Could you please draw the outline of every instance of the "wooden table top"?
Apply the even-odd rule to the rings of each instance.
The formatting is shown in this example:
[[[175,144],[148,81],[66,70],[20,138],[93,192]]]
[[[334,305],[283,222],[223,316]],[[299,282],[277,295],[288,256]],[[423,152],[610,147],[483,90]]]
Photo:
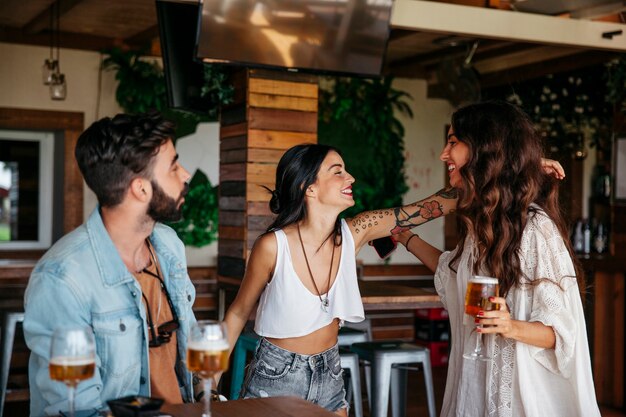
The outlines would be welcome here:
[[[381,310],[427,308],[438,307],[442,306],[439,296],[432,290],[401,285],[370,281],[359,281],[359,287],[365,311],[366,310]]]
[[[211,403],[212,417],[332,417],[337,415],[314,404],[300,398],[294,397],[274,397],[270,398],[262,398],[216,402]],[[201,417],[203,409],[203,403],[196,403],[194,404],[168,405],[163,406],[161,411],[175,417]]]

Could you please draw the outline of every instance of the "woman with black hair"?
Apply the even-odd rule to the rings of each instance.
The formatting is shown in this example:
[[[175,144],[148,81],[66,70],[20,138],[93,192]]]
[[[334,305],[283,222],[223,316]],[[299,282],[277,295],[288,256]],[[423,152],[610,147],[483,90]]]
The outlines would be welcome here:
[[[254,244],[240,289],[225,318],[229,333],[229,342],[233,347],[255,304],[259,301],[254,330],[263,337],[247,374],[242,391],[243,398],[285,395],[294,395],[304,398],[340,415],[347,416],[347,406],[337,345],[338,330],[344,321],[358,322],[365,318],[356,275],[356,254],[368,241],[410,228],[450,212],[456,204],[455,194],[443,190],[426,199],[403,207],[363,212],[352,219],[341,220],[339,213],[354,205],[352,186],[355,180],[346,170],[342,157],[337,149],[319,143],[294,146],[284,154],[277,167],[276,188],[272,193],[270,208],[278,217]]]
[[[566,227],[558,206],[558,184],[542,170],[542,143],[529,118],[516,106],[503,102],[484,102],[461,108],[453,114],[447,144],[440,157],[447,166],[451,185],[458,193],[457,215],[460,221],[460,242],[453,251],[442,253],[411,232],[402,232],[397,239],[432,269],[436,267],[435,286],[450,317],[452,342],[442,416],[543,416],[584,417],[600,415],[594,390],[584,316],[579,288],[584,288],[582,272],[575,262]],[[464,314],[464,300],[468,281],[472,275],[497,277],[500,289],[500,297],[492,297],[491,301],[500,307],[495,311],[481,311],[476,319]],[[462,355],[474,345],[472,331],[482,333],[490,361],[468,360]]]

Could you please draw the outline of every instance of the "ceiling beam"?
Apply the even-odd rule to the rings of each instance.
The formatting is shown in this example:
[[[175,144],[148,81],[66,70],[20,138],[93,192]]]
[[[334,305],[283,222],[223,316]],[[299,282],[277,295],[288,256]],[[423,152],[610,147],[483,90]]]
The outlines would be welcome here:
[[[524,50],[505,52],[499,56],[481,60],[476,62],[474,66],[477,71],[481,74],[485,74],[509,70],[509,69],[531,64],[543,62],[554,59],[558,59],[573,55],[580,54],[583,50],[576,48],[561,48],[550,46],[535,45]]]
[[[454,34],[464,36],[520,42],[526,42],[624,52],[626,48],[626,25],[608,22],[579,20],[504,10],[474,7],[421,0],[395,0],[391,17],[391,28],[438,33]],[[609,37],[610,32],[615,36]]]
[[[390,68],[402,67],[412,65],[417,65],[426,67],[438,64],[442,59],[454,57],[465,57],[468,52],[468,46],[474,42],[467,42],[459,45],[438,49],[434,51],[396,60],[389,64]],[[528,48],[528,45],[504,43],[502,42],[495,42],[487,40],[480,40],[478,48],[474,56],[473,61],[479,60],[484,56],[498,56],[502,55],[502,48],[509,52],[524,48]]]
[[[23,27],[23,31],[28,34],[36,34],[41,32],[45,29],[50,29],[50,15],[53,5],[58,4],[60,8],[59,11],[59,15],[61,16],[66,13],[84,0],[57,0],[40,13]]]
[[[532,79],[548,75],[575,70],[596,65],[601,65],[618,56],[618,54],[604,51],[592,51],[588,50],[576,54],[543,61],[520,66],[501,71],[485,74],[481,74],[480,79],[481,87],[484,89],[506,85],[511,85]],[[598,80],[598,82],[604,82],[604,80]]]
[[[114,47],[123,47],[127,44],[123,40],[98,36],[92,35],[74,33],[60,32],[60,44],[62,48],[97,51],[100,51]],[[0,42],[21,44],[50,47],[50,38],[47,32],[31,35],[24,34],[21,30],[12,28],[0,27]]]
[[[155,39],[158,39],[159,35],[159,30],[158,25],[154,25],[132,36],[125,39],[125,43],[129,45],[135,45],[139,46],[139,49],[149,49]]]

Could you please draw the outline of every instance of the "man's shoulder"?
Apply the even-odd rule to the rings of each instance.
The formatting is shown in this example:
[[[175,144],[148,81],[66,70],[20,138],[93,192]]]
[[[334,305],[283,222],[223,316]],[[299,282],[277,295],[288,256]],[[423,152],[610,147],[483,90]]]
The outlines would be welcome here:
[[[156,223],[153,230],[151,237],[158,251],[161,246],[167,247],[169,251],[173,252],[178,258],[182,258],[184,261],[185,255],[185,245],[172,228],[162,223]]]
[[[165,238],[176,240],[182,244],[182,242],[178,237],[178,236],[173,228],[165,224],[158,222],[156,222],[154,228],[153,233],[157,234]]]
[[[60,268],[71,264],[77,261],[84,261],[90,256],[91,248],[88,234],[84,225],[83,225],[59,239],[42,257],[35,267],[35,270],[46,268]]]

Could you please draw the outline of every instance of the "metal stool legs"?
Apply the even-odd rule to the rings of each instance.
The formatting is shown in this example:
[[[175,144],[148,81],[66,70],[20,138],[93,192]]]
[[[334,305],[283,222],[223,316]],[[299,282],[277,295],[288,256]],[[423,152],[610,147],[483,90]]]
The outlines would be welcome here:
[[[404,417],[406,409],[406,372],[408,368],[400,365],[415,363],[422,363],[423,367],[429,412],[429,417],[435,417],[435,406],[429,350],[423,347],[401,342],[380,342],[358,343],[352,346],[352,350],[358,354],[361,359],[370,362],[371,376],[366,372],[368,388],[368,397],[370,401],[371,417],[386,417],[391,390],[392,413],[394,417]]]
[[[357,417],[363,417],[362,398],[361,384],[360,380],[359,359],[357,354],[353,353],[349,353],[340,353],[341,366],[344,370],[346,369],[350,371],[350,384],[348,388],[346,397],[349,402],[350,400],[349,391],[351,394],[355,415]]]
[[[408,368],[404,366],[393,366],[391,374],[391,391],[392,413],[392,417],[402,417],[406,416],[406,392]],[[430,354],[426,351],[426,355],[421,362],[422,363],[428,409],[429,411],[429,417],[435,417],[436,413],[434,395],[434,388],[432,378],[432,371],[430,361]]]
[[[7,386],[12,352],[14,341],[17,323],[24,321],[24,312],[8,312],[3,315],[2,330],[2,346],[0,366],[0,416],[3,415],[4,404],[6,399]]]

